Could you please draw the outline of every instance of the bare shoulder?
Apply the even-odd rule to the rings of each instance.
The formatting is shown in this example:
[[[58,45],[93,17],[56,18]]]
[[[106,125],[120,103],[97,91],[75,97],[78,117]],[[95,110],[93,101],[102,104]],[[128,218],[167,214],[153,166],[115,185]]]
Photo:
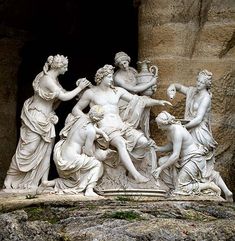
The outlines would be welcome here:
[[[116,91],[120,93],[123,93],[128,92],[122,87],[121,87],[115,86]]]
[[[206,93],[203,97],[201,101],[201,103],[206,104],[206,105],[211,103],[212,96],[208,93]]]
[[[174,124],[173,127],[172,135],[174,139],[181,139],[185,132],[186,131],[187,131],[183,126],[178,124]]]
[[[94,88],[96,87],[92,87],[92,88],[85,90],[83,94],[84,97],[92,97],[90,96],[94,95],[95,91]]]
[[[40,79],[40,86],[43,88],[47,89],[51,91],[57,91],[59,87],[61,88],[61,86],[59,86],[56,84],[55,80],[51,78],[51,77],[47,75],[43,75]]]

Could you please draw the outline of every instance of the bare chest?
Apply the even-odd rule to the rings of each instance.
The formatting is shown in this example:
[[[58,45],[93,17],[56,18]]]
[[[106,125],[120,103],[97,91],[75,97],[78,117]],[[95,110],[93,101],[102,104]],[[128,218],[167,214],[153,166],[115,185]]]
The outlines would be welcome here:
[[[120,95],[119,93],[114,91],[115,90],[111,90],[107,91],[100,91],[94,94],[92,98],[92,100],[93,104],[105,106],[103,105],[117,105],[119,101],[120,97]]]

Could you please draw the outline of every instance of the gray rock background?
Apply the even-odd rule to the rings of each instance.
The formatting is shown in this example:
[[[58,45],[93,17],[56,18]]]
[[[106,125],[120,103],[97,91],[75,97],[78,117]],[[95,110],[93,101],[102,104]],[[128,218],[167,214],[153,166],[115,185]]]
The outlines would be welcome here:
[[[207,69],[213,73],[212,92],[213,96],[212,103],[212,129],[214,137],[219,144],[216,153],[216,169],[219,170],[223,178],[231,190],[235,193],[235,88],[235,1],[231,0],[182,0],[178,1],[170,0],[144,0],[140,2],[139,11],[139,59],[147,58],[151,60],[152,64],[156,64],[159,68],[159,83],[158,90],[154,97],[158,99],[167,98],[166,90],[170,83],[176,82],[187,85],[194,85],[196,80],[197,73],[203,69]],[[185,99],[179,93],[173,102],[174,108],[168,108],[166,109],[178,118],[183,118]],[[165,142],[162,134],[153,121],[151,126],[153,138],[159,145]],[[163,108],[155,107],[152,110],[152,117],[156,116]]]
[[[52,195],[29,200],[23,198],[23,196],[15,197],[18,202],[8,204],[1,199],[2,203],[0,218],[0,240],[9,241],[42,241],[46,240],[51,241],[143,241],[182,241],[200,241],[204,240],[219,241],[227,240],[231,241],[235,241],[235,205],[219,201],[200,201],[196,196],[194,201],[180,201],[166,200],[150,201],[121,196],[112,199],[94,200],[80,200],[76,195],[68,197],[57,195],[57,197]]]

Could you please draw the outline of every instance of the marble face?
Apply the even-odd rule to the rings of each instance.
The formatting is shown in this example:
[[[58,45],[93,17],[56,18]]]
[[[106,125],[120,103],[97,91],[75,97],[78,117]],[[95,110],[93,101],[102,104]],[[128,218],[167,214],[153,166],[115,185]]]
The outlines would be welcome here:
[[[113,83],[113,73],[112,75],[111,73],[107,75],[103,78],[102,83],[103,85],[107,86],[111,86]]]
[[[127,60],[120,60],[119,65],[119,67],[126,70],[127,68],[128,70],[129,65],[129,61]]]
[[[60,68],[60,74],[62,74],[62,75],[66,73],[68,70],[68,65],[66,65]]]
[[[206,89],[206,81],[204,76],[199,75],[196,82],[196,86],[198,91],[203,90],[201,89]]]

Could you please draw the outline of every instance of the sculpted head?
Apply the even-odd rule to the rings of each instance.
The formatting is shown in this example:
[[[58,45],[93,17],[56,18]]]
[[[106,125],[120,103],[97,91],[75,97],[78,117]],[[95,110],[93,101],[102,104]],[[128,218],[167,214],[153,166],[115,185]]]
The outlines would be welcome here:
[[[95,81],[98,86],[102,81],[104,77],[110,75],[108,74],[112,74],[113,76],[114,71],[114,67],[111,65],[107,65],[107,64],[105,65],[101,68],[97,70],[95,77]]]
[[[48,64],[51,68],[55,68],[54,69],[63,67],[68,65],[68,58],[62,55],[56,54],[58,55],[53,56],[49,56],[47,60]]]
[[[93,122],[97,122],[101,120],[102,119],[103,119],[104,114],[104,110],[102,106],[100,105],[96,105],[92,106],[88,114],[89,116],[92,121]]]
[[[58,55],[53,56],[49,56],[47,59],[47,61],[44,66],[43,69],[44,73],[46,73],[51,69],[60,69],[65,68],[67,71],[68,62],[68,58],[62,55],[56,54]]]
[[[175,117],[167,112],[168,111],[162,111],[155,119],[155,120],[157,124],[160,129],[165,129],[169,126],[173,124],[179,123],[175,120]]]
[[[121,51],[121,52],[116,53],[115,55],[114,62],[115,66],[120,66],[118,65],[122,62],[120,61],[128,61],[126,62],[130,63],[131,59],[126,53]]]
[[[205,69],[205,70],[200,71],[197,77],[197,82],[199,82],[205,85],[205,86],[208,91],[211,87],[212,81],[212,73]]]

